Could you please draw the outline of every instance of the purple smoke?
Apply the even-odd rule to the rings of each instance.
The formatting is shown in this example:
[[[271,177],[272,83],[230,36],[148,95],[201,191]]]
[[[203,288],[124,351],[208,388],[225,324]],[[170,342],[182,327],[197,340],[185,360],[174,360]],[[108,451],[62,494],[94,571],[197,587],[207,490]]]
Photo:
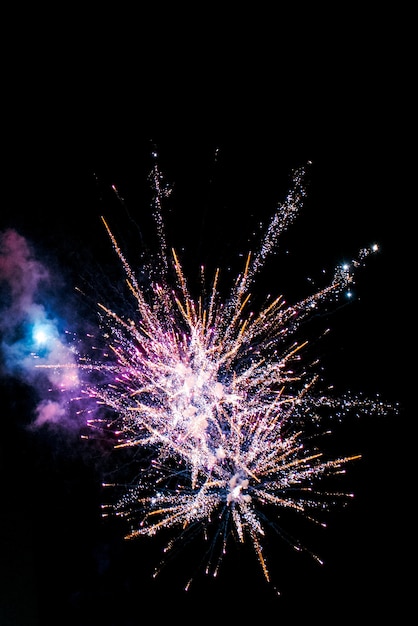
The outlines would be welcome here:
[[[69,415],[66,408],[70,392],[74,393],[79,386],[78,368],[72,367],[75,363],[75,354],[71,347],[68,334],[61,330],[62,320],[46,308],[49,304],[45,288],[50,287],[54,278],[50,271],[36,258],[28,241],[12,228],[0,233],[0,328],[2,364],[2,373],[19,379],[33,387],[40,399],[35,411],[36,418],[33,426],[40,426],[47,423],[59,423],[69,427]],[[66,369],[58,369],[53,366],[58,363],[65,363],[70,366]]]

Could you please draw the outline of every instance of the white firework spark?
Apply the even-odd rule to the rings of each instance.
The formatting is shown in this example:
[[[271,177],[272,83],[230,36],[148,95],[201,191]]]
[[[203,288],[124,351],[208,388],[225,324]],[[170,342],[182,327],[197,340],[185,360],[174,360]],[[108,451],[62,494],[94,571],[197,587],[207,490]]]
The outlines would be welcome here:
[[[157,265],[149,265],[149,286],[142,288],[104,218],[103,222],[126,275],[126,281],[136,305],[136,315],[129,318],[100,303],[99,308],[106,355],[100,358],[82,357],[76,366],[92,373],[84,393],[105,408],[105,417],[90,420],[91,428],[106,428],[117,434],[116,448],[131,448],[153,458],[123,490],[120,500],[104,507],[104,515],[113,514],[127,519],[131,529],[125,537],[151,536],[163,529],[178,529],[180,536],[201,530],[213,548],[215,541],[219,547],[217,558],[208,557],[207,571],[216,575],[230,536],[252,545],[267,581],[271,578],[262,546],[267,524],[267,511],[289,509],[315,521],[315,510],[327,509],[336,499],[350,494],[320,492],[317,485],[323,477],[343,472],[345,465],[359,455],[328,459],[314,443],[316,429],[324,415],[338,418],[350,412],[383,414],[391,408],[381,402],[347,394],[339,399],[322,390],[316,362],[304,362],[307,342],[294,339],[301,324],[331,301],[337,301],[352,285],[356,271],[377,248],[377,244],[360,250],[353,262],[336,267],[330,284],[294,305],[288,305],[282,296],[269,299],[256,315],[250,310],[250,288],[269,254],[276,248],[279,237],[294,220],[303,205],[305,168],[296,171],[286,201],[277,208],[257,253],[249,253],[241,273],[237,277],[227,299],[220,298],[219,287],[220,270],[215,271],[208,297],[192,298],[177,252],[167,253],[161,210],[162,201],[167,192],[157,165],[151,174],[155,192],[154,210],[160,238],[160,253]],[[176,537],[167,546],[168,551],[176,542]],[[292,544],[298,549],[303,548],[296,540]]]

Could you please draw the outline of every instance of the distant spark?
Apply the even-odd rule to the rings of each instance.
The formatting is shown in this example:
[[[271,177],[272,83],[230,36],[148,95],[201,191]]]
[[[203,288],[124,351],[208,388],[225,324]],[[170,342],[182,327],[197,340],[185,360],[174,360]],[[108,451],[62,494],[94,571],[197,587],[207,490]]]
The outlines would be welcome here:
[[[103,514],[120,516],[127,524],[126,539],[155,535],[165,528],[175,532],[167,547],[167,554],[188,534],[204,536],[209,544],[206,572],[216,575],[231,539],[251,545],[267,582],[271,577],[263,543],[268,529],[277,523],[280,512],[286,509],[321,525],[319,513],[352,494],[319,488],[322,479],[343,473],[347,464],[359,458],[358,454],[330,458],[317,446],[324,419],[340,419],[350,413],[385,414],[391,408],[379,400],[349,393],[336,399],[324,385],[318,367],[319,358],[308,358],[308,342],[297,337],[301,324],[333,302],[352,295],[355,273],[378,248],[377,244],[362,248],[353,260],[337,265],[328,284],[295,304],[288,304],[282,295],[269,296],[258,312],[250,309],[251,289],[268,256],[277,248],[279,237],[294,221],[302,207],[305,196],[305,167],[295,171],[287,198],[277,208],[256,251],[248,253],[226,299],[220,296],[221,269],[217,269],[206,287],[205,267],[201,268],[202,291],[196,299],[191,294],[178,253],[166,244],[161,204],[169,191],[156,164],[150,177],[155,192],[153,206],[160,244],[158,260],[144,267],[139,281],[104,217],[102,221],[125,274],[127,288],[136,306],[135,314],[119,313],[107,304],[98,303],[102,342],[89,353],[79,354],[78,363],[68,365],[88,372],[83,396],[103,409],[88,421],[93,432],[104,431],[113,433],[116,449],[133,450],[146,460],[130,483],[106,482],[116,492],[112,504],[103,504]],[[297,539],[290,541],[296,550],[305,549]]]

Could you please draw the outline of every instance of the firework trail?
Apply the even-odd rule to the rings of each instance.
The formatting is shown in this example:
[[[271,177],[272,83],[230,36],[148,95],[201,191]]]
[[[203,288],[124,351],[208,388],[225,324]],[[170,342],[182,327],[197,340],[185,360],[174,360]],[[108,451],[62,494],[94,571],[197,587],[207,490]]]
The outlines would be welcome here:
[[[251,288],[270,253],[277,248],[279,237],[293,222],[303,206],[305,195],[305,167],[295,171],[287,198],[277,209],[256,252],[249,254],[226,299],[220,297],[220,269],[215,272],[206,295],[206,274],[201,268],[202,292],[196,299],[191,295],[178,254],[167,246],[162,215],[163,199],[170,193],[156,164],[150,177],[154,191],[153,210],[159,238],[159,258],[142,268],[140,283],[105,218],[101,218],[125,274],[126,286],[135,305],[134,315],[116,312],[107,304],[98,303],[101,340],[73,361],[40,364],[43,369],[79,371],[84,382],[81,396],[98,407],[87,421],[93,433],[113,433],[116,449],[130,449],[146,461],[129,484],[107,483],[117,495],[111,505],[103,505],[104,515],[115,515],[126,520],[128,540],[143,535],[152,536],[167,528],[179,531],[165,548],[168,554],[187,536],[203,535],[208,541],[206,572],[216,575],[231,538],[251,544],[267,581],[271,580],[262,542],[271,524],[268,517],[286,509],[320,524],[315,515],[349,494],[318,489],[322,479],[344,472],[344,467],[359,455],[328,458],[316,444],[323,420],[353,413],[384,414],[392,408],[379,401],[349,394],[335,399],[318,375],[318,359],[307,358],[307,342],[296,338],[302,323],[342,297],[354,283],[355,273],[378,247],[362,248],[351,263],[337,266],[328,284],[300,302],[289,306],[281,295],[269,299],[257,313],[250,310]],[[289,540],[298,551],[305,548],[296,540]],[[149,279],[144,284],[143,271]]]

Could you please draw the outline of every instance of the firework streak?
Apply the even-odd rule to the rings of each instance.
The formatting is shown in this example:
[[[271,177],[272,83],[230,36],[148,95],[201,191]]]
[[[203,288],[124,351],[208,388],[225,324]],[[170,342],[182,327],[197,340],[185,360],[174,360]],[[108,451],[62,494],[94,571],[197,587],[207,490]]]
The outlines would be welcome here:
[[[305,196],[303,168],[294,172],[291,188],[284,203],[277,208],[256,254],[249,254],[226,299],[222,300],[219,293],[219,270],[215,272],[208,294],[193,300],[176,251],[167,252],[160,203],[167,193],[157,166],[151,176],[155,193],[153,207],[160,243],[159,263],[148,266],[148,285],[142,288],[104,218],[103,223],[125,272],[127,285],[137,307],[132,320],[99,303],[100,325],[107,355],[96,359],[84,354],[75,366],[91,373],[83,393],[103,407],[103,414],[90,420],[91,429],[105,428],[117,436],[116,448],[131,448],[148,460],[129,484],[107,483],[122,495],[104,508],[104,515],[116,515],[128,520],[127,540],[143,535],[151,536],[163,529],[178,529],[167,551],[188,534],[205,536],[210,546],[205,570],[216,575],[230,538],[252,545],[266,579],[271,579],[262,547],[267,527],[267,513],[288,509],[315,521],[315,512],[327,508],[337,499],[351,494],[322,492],[316,487],[322,478],[344,472],[345,465],[359,456],[328,458],[313,443],[313,434],[324,414],[338,418],[349,412],[383,414],[389,408],[381,402],[350,394],[337,398],[319,389],[321,381],[313,362],[304,363],[305,343],[293,339],[300,325],[328,303],[342,298],[353,283],[355,271],[378,246],[362,249],[351,263],[336,267],[329,285],[294,305],[287,305],[281,296],[269,300],[256,315],[249,311],[250,291],[255,278],[278,239],[299,213]],[[295,548],[303,549],[297,540],[292,541]]]

